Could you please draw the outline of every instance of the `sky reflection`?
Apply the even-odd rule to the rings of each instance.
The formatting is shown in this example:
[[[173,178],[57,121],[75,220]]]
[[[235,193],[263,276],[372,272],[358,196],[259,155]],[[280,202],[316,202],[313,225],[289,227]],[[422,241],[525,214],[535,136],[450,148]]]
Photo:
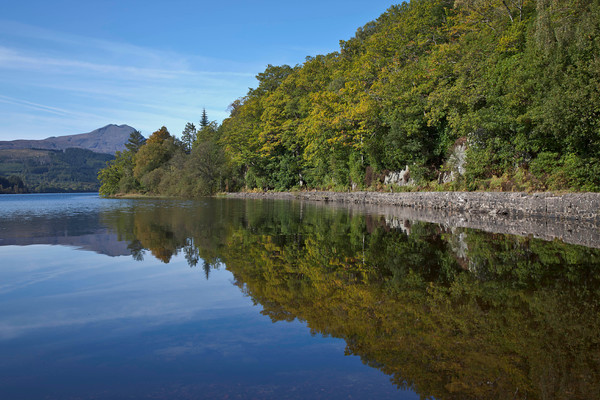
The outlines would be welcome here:
[[[399,393],[385,375],[362,365],[358,357],[344,357],[344,340],[311,336],[303,322],[273,324],[233,282],[233,276],[224,269],[213,270],[208,281],[200,268],[189,268],[182,255],[174,256],[167,265],[152,257],[136,262],[130,257],[112,257],[63,246],[0,246],[0,350],[0,397],[14,399],[93,399],[158,398],[330,398],[367,395],[367,390],[375,390],[381,398],[398,398]]]

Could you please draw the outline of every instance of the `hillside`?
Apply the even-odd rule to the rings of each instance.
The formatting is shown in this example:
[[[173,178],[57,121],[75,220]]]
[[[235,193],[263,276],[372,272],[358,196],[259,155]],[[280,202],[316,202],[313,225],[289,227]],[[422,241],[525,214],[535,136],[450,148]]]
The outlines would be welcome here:
[[[58,150],[15,149],[7,150],[0,150],[0,177],[16,177],[20,178],[29,192],[82,192],[97,191],[99,187],[97,177],[98,171],[106,166],[107,161],[113,160],[114,156],[110,154],[97,153],[84,149],[69,148],[64,151]]]
[[[0,150],[29,149],[58,150],[64,150],[68,148],[73,148],[86,149],[98,153],[103,153],[114,154],[118,151],[123,151],[130,134],[135,129],[127,125],[117,125],[111,124],[88,133],[51,137],[41,140],[26,140],[0,141]]]

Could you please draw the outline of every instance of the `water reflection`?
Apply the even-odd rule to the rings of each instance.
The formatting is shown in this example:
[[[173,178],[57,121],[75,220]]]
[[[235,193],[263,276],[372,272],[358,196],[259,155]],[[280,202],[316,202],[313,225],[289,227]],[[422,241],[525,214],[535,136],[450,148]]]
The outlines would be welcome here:
[[[391,223],[386,217],[297,203],[212,200],[196,208],[143,208],[134,212],[111,211],[103,214],[103,222],[113,227],[120,237],[129,241],[137,258],[145,249],[165,263],[175,254],[182,251],[191,267],[201,264],[208,278],[211,269],[223,266],[233,273],[238,286],[256,302],[273,321],[305,320],[312,332],[345,339],[347,354],[359,355],[363,362],[386,373],[399,388],[412,388],[422,395],[443,399],[529,399],[600,398],[600,250],[590,248],[503,234],[492,234],[465,228],[446,228],[440,225],[408,221]]]
[[[344,339],[346,354],[358,355],[364,363],[387,374],[398,388],[414,390],[424,398],[451,399],[588,399],[600,397],[600,249],[501,233],[488,233],[474,229],[393,218],[376,213],[291,202],[211,199],[200,202],[174,202],[166,200],[124,202],[99,210],[92,225],[107,230],[137,261],[153,257],[165,264],[182,255],[189,266],[200,270],[208,279],[215,270],[230,270],[239,289],[253,300],[272,321],[304,321],[312,333]]]
[[[0,246],[7,246],[14,245],[21,246],[41,244],[70,246],[84,250],[96,252],[114,257],[130,254],[126,243],[119,240],[113,229],[108,227],[100,221],[101,213],[115,207],[124,207],[128,202],[114,203],[102,201],[97,194],[89,193],[83,194],[48,194],[4,195],[0,196]]]

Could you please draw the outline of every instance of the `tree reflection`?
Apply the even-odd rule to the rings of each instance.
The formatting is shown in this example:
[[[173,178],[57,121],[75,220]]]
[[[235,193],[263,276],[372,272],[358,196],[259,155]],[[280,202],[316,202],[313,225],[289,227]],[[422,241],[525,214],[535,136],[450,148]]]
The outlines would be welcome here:
[[[138,239],[134,239],[129,243],[127,247],[129,251],[130,251],[133,258],[137,261],[143,261],[144,257],[144,252],[145,250],[142,244]]]
[[[195,246],[193,238],[187,238],[186,243],[183,249],[184,255],[185,253],[185,258],[187,262],[190,267],[195,267],[200,260],[200,256],[198,248]]]
[[[363,362],[386,373],[398,387],[414,389],[424,397],[432,396],[439,399],[579,399],[600,398],[600,251],[561,243],[462,229],[452,229],[421,222],[393,224],[380,217],[292,203],[213,200],[196,208],[156,207],[108,217],[120,236],[129,240],[133,256],[140,259],[144,248],[166,263],[180,250],[191,267],[201,264],[207,280],[211,270],[223,264],[234,276],[236,285],[264,308],[262,312],[274,321],[304,320],[312,333],[342,338],[346,341],[346,353],[360,356]]]

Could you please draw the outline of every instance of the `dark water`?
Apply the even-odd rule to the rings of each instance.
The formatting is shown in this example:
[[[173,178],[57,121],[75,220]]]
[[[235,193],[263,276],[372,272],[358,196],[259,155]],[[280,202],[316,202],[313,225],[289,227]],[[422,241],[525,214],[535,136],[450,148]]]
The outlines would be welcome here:
[[[392,221],[377,212],[281,201],[249,201],[226,199],[195,201],[163,200],[107,200],[87,195],[0,195],[0,399],[443,399],[600,399],[600,250],[570,244],[414,221]]]

